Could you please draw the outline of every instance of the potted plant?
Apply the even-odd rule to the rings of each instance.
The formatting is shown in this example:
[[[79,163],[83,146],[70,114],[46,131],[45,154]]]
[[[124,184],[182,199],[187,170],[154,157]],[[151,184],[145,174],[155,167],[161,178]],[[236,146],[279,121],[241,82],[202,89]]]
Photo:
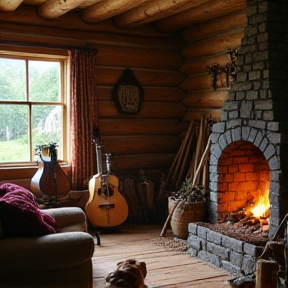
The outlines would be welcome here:
[[[172,214],[170,225],[173,233],[176,237],[183,239],[187,239],[188,235],[188,224],[192,222],[199,222],[204,221],[205,217],[205,212],[206,188],[202,185],[193,185],[191,178],[186,178],[182,184],[179,190],[174,195],[169,198],[169,209]]]

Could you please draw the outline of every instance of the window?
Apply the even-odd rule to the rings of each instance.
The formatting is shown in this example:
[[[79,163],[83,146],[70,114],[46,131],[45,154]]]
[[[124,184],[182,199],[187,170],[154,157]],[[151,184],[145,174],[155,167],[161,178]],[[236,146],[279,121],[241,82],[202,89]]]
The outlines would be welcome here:
[[[66,103],[67,85],[67,56],[57,56],[22,53],[9,53],[4,51],[0,51],[0,164],[34,164],[37,156],[37,147],[41,146],[43,148],[48,147],[52,143],[57,143],[57,149],[58,159],[67,160],[67,156],[63,143],[67,143],[67,107]]]

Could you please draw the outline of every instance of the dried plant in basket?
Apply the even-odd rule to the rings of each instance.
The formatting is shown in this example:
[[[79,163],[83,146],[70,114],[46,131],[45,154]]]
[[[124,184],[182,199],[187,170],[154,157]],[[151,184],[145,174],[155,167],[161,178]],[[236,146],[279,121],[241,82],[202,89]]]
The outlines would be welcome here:
[[[193,185],[192,180],[191,178],[186,178],[184,182],[182,183],[180,188],[178,192],[174,193],[176,194],[171,197],[171,201],[172,200],[176,201],[183,200],[187,203],[204,202],[205,202],[206,198],[205,199],[206,192],[206,188],[202,185]]]

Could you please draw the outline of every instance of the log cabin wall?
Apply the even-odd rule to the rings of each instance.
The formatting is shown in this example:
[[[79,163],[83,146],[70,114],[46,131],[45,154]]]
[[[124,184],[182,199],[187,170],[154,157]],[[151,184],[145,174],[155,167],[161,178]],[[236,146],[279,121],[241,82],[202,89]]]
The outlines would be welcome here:
[[[212,78],[207,67],[216,63],[223,67],[231,61],[230,57],[228,53],[229,49],[233,50],[238,48],[244,35],[244,29],[247,21],[246,16],[246,1],[239,1],[239,4],[229,7],[230,14],[206,21],[200,24],[196,24],[186,29],[182,32],[182,37],[187,43],[182,52],[186,60],[181,70],[187,76],[181,84],[181,88],[186,92],[186,96],[183,100],[183,104],[188,108],[185,118],[186,120],[199,119],[203,115],[208,118],[211,117],[215,122],[219,120],[224,101],[228,93],[229,89],[226,84],[225,73],[222,72],[218,77],[216,90],[214,91],[212,83]],[[225,3],[221,9],[225,9]]]
[[[1,38],[0,49],[16,49],[13,43],[22,43],[24,51],[51,53],[51,47],[56,46],[64,53],[63,47],[74,47],[97,50],[97,62],[95,66],[97,89],[97,95],[99,102],[99,126],[104,145],[103,151],[112,153],[112,171],[117,173],[134,172],[140,169],[157,169],[167,171],[173,160],[180,145],[190,120],[199,119],[201,115],[211,116],[215,121],[219,119],[223,103],[229,88],[225,87],[224,75],[222,81],[217,82],[217,90],[213,91],[211,77],[208,73],[207,65],[211,65],[215,62],[222,66],[229,62],[228,49],[234,49],[240,44],[246,22],[245,1],[239,1],[240,4],[230,5],[231,13],[227,16],[207,21],[197,25],[193,25],[181,32],[161,32],[151,25],[145,27],[124,30],[116,27],[113,22],[109,20],[91,26],[81,21],[77,12],[70,12],[53,21],[43,19],[39,16],[35,7],[24,5],[18,8],[16,12],[0,12],[0,24]],[[112,89],[125,68],[130,68],[144,89],[144,101],[139,113],[134,115],[126,115],[118,112],[111,96]],[[31,178],[36,171],[36,167],[26,169],[0,169],[0,179],[6,181],[12,181],[29,187]]]
[[[54,21],[45,20],[39,17],[35,8],[24,5],[17,9],[17,13],[0,12],[0,24],[1,38],[0,49],[6,49],[17,50],[16,42],[25,44],[20,50],[25,51],[52,53],[52,46],[59,47],[65,55],[65,47],[72,47],[97,50],[97,62],[95,66],[97,89],[97,95],[99,102],[99,127],[104,145],[103,152],[112,152],[112,172],[121,173],[127,171],[137,171],[141,169],[168,169],[181,142],[183,132],[187,130],[187,123],[183,119],[187,110],[181,102],[185,94],[179,87],[185,76],[180,70],[184,62],[181,52],[184,43],[177,33],[165,33],[159,32],[151,25],[144,28],[124,30],[116,28],[112,21],[106,21],[98,25],[89,25],[80,20],[76,12],[71,12]],[[118,112],[111,96],[112,89],[125,68],[131,68],[144,90],[144,100],[140,112],[134,115],[126,115]],[[30,180],[36,171],[36,167],[26,169],[0,169],[0,181],[12,181],[29,188]]]

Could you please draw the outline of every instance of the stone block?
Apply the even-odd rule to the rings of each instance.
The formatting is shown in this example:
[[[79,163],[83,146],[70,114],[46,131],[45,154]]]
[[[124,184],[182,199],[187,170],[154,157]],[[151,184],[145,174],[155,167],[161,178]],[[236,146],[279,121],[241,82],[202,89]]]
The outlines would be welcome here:
[[[248,76],[248,75],[249,74],[245,73],[241,72],[243,73],[237,73],[237,81],[246,81]]]
[[[272,111],[263,111],[262,116],[262,120],[268,121],[272,121],[274,118],[274,112]]]
[[[242,271],[244,275],[252,275],[254,272],[255,274],[256,262],[255,258],[251,256],[246,254],[245,256],[244,254],[241,270]]]
[[[223,122],[218,122],[220,123],[215,123],[212,127],[212,132],[215,133],[223,133],[225,130],[225,123]]]
[[[236,92],[236,100],[239,101],[244,100],[246,96],[246,92],[242,91],[238,91],[240,92]]]
[[[224,261],[223,259],[221,268],[229,272],[229,273],[238,275],[241,274],[241,268],[234,265],[230,262],[228,261]]]
[[[274,145],[270,144],[266,147],[266,148],[264,152],[265,157],[267,158],[265,159],[270,159],[272,156],[276,154],[276,151]]]
[[[203,250],[199,252],[197,257],[206,262],[208,262],[214,265],[215,266],[220,268],[221,266],[221,262],[219,256],[213,254],[206,251],[203,251]]]
[[[260,246],[256,246],[250,243],[245,243],[244,246],[244,253],[250,255],[255,258],[258,258],[262,253],[264,249],[264,247]]]
[[[262,72],[260,71],[251,71],[249,74],[249,80],[251,81],[258,80],[262,78]]]
[[[251,91],[247,91],[246,94],[246,99],[249,100],[254,100],[258,99],[258,91],[254,90],[249,90]]]
[[[229,248],[234,251],[241,253],[243,253],[243,250],[244,242],[240,240],[236,239],[223,235],[222,240],[222,245],[227,248]]]
[[[271,170],[276,170],[280,169],[280,161],[279,157],[275,155],[276,156],[274,156],[270,159],[269,160],[269,165]]]
[[[207,233],[207,240],[211,242],[216,244],[221,245],[222,241],[222,234],[219,233],[212,230],[209,230]]]
[[[258,147],[263,153],[265,151],[268,146],[269,142],[267,138],[265,136],[262,140],[262,141],[259,147]]]
[[[197,229],[198,225],[195,223],[189,223],[188,226],[188,232],[194,235],[197,235]]]
[[[218,159],[219,159],[222,153],[222,150],[220,146],[218,145],[220,144],[214,143],[216,144],[211,144],[211,149],[210,147],[211,154],[212,154]]]
[[[249,120],[248,123],[249,126],[263,130],[265,129],[266,125],[266,121],[260,120]]]
[[[230,261],[233,265],[238,267],[241,268],[243,261],[243,255],[244,254],[240,253],[234,251],[231,251],[230,256]]]
[[[187,243],[189,248],[193,248],[194,249],[198,252],[202,249],[202,245],[201,238],[197,237],[199,236],[194,235],[190,235],[189,237],[188,235]]]
[[[197,257],[198,253],[199,252],[195,249],[191,247],[190,248],[189,247],[187,251],[188,255],[190,255],[192,257]]]
[[[229,258],[229,249],[220,245],[215,244],[211,242],[207,241],[207,251],[214,254],[218,256],[222,259],[224,260],[228,260]]]
[[[239,111],[237,110],[233,110],[235,111],[230,111],[228,114],[229,119],[235,119],[239,118]]]
[[[259,100],[254,102],[255,104],[255,109],[258,110],[272,110],[273,108],[273,103],[272,99],[268,99],[264,100]]]
[[[232,137],[233,141],[236,141],[241,140],[241,127],[238,127],[230,131],[232,132]]]
[[[204,239],[207,239],[207,234],[208,228],[200,226],[198,226],[197,233],[198,236]]]

